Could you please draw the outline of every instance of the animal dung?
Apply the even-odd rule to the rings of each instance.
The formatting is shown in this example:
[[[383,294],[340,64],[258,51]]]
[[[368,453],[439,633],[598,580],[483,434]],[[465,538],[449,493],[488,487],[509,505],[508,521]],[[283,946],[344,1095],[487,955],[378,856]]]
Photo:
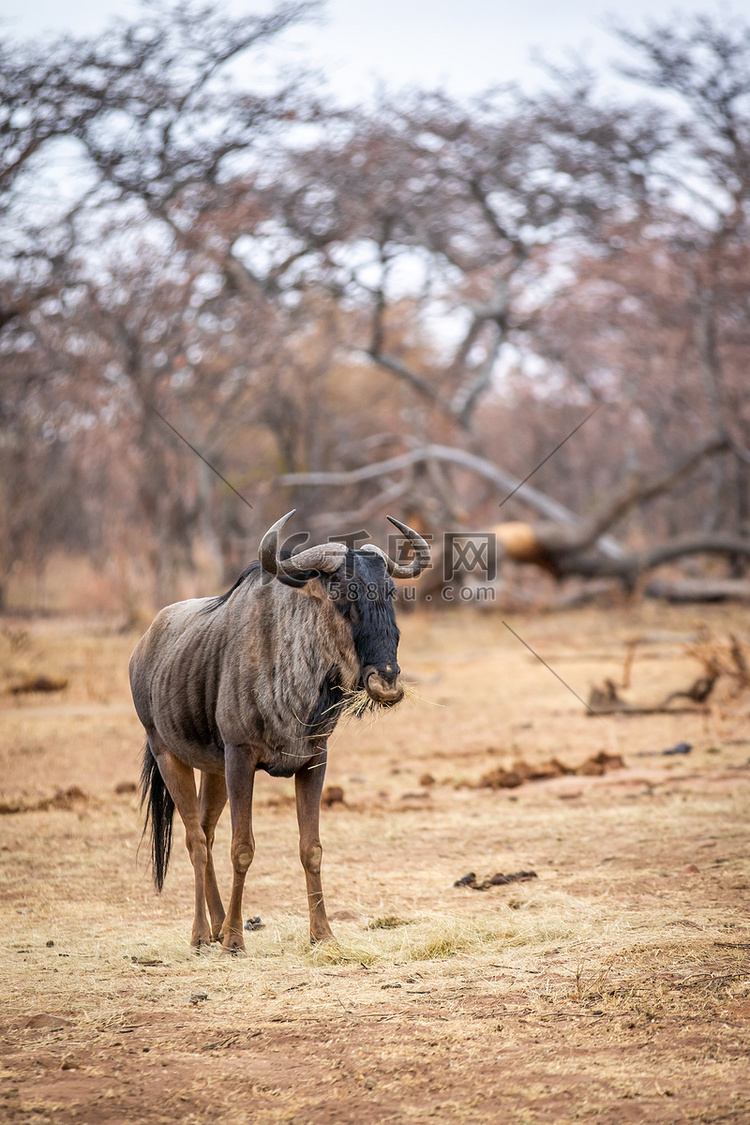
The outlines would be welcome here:
[[[9,688],[10,694],[18,694],[40,692],[45,692],[49,693],[64,690],[68,685],[68,679],[65,677],[56,677],[41,674],[43,675],[30,676]]]
[[[321,805],[327,808],[339,803],[344,804],[344,791],[342,787],[338,786],[328,786],[323,790],[321,798]]]
[[[621,755],[617,754],[609,754],[602,750],[601,752],[587,759],[578,767],[572,772],[580,776],[601,776],[607,772],[614,770],[625,768],[625,762]]]
[[[569,775],[575,773],[574,769],[567,766],[558,759],[553,757],[537,766],[531,765],[520,758],[513,763],[512,770],[520,775],[524,781],[542,780]]]
[[[554,757],[536,767],[520,759],[516,760],[510,768],[497,767],[481,777],[475,788],[506,789],[517,788],[525,782],[552,779],[570,775],[587,776],[600,776],[611,770],[625,768],[625,763],[621,755],[614,755],[601,751],[574,768],[567,765]]]
[[[260,915],[252,918],[247,919],[243,926],[246,931],[257,931],[264,927],[260,917]]]
[[[666,749],[662,752],[663,756],[668,756],[685,755],[690,753],[692,749],[692,744],[685,742],[678,742],[675,746]]]
[[[471,872],[466,875],[454,883],[454,887],[465,886],[474,886],[476,883],[476,872]]]
[[[481,777],[477,787],[481,788],[500,789],[500,788],[509,789],[515,788],[523,784],[523,779],[519,773],[513,769],[509,770],[502,767],[498,767]]]
[[[22,798],[5,802],[0,802],[0,815],[26,812],[45,811],[52,809],[72,810],[78,802],[88,801],[88,795],[77,786],[72,786],[65,790],[58,789],[54,796],[40,799],[35,801],[28,801]]]
[[[528,881],[538,878],[535,871],[520,871],[514,874],[508,874],[498,873],[486,879],[482,883],[478,883],[474,872],[469,873],[454,883],[454,887],[460,887],[465,886],[478,891],[487,891],[490,887]]]

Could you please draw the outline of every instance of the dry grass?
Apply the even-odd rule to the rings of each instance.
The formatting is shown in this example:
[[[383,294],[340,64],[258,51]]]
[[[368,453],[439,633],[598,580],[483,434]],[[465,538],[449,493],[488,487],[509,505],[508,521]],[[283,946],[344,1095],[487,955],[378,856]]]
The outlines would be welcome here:
[[[382,714],[392,708],[395,704],[378,702],[370,697],[366,690],[364,688],[346,693],[344,702],[340,709],[340,715],[344,718],[348,717],[361,718],[366,714]],[[407,700],[417,701],[421,698],[415,687],[407,681],[402,681],[403,695],[402,703]]]
[[[161,898],[150,887],[135,794],[121,789],[136,778],[142,734],[127,701],[125,671],[133,637],[65,622],[11,623],[0,641],[0,683],[39,673],[68,677],[64,693],[0,697],[1,801],[37,810],[0,816],[4,941],[0,954],[0,987],[8,1036],[0,1119],[17,1122],[143,1121],[250,1122],[536,1122],[748,1121],[750,1085],[746,1070],[750,1008],[747,701],[737,695],[713,715],[592,718],[493,617],[405,617],[400,660],[434,708],[417,701],[365,722],[345,721],[333,737],[328,782],[345,790],[345,801],[323,811],[324,877],[336,943],[310,948],[290,782],[261,777],[256,790],[256,853],[246,896],[246,915],[261,915],[264,928],[246,935],[247,957],[189,951],[192,871],[177,831],[172,866]],[[580,614],[513,624],[584,698],[591,683],[620,670],[633,632],[643,637],[629,671],[634,695],[662,697],[694,679],[694,661],[683,650],[696,625],[693,614],[647,606],[639,616]],[[574,765],[600,750],[623,754],[628,768],[599,778],[566,777],[499,792],[461,788],[498,764],[560,756]],[[452,884],[471,869],[480,876],[533,868],[538,879],[479,892]],[[715,636],[749,637],[748,617],[710,612],[707,623]],[[228,818],[220,823],[215,850],[220,884],[228,885]],[[688,758],[663,758],[661,751],[681,740],[694,744]],[[41,1012],[68,1021],[60,1028],[23,1026]],[[76,785],[84,795],[62,808],[49,798]]]

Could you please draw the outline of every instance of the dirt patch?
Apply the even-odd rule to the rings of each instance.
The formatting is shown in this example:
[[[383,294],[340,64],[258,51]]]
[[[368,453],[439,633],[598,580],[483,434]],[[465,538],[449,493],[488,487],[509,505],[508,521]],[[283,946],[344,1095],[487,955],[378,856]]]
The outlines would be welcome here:
[[[161,897],[151,889],[134,787],[143,735],[127,701],[126,665],[134,637],[51,621],[25,628],[23,653],[30,666],[59,667],[69,680],[65,705],[0,696],[1,801],[25,812],[0,818],[0,892],[5,940],[0,959],[2,1070],[0,1120],[19,1123],[142,1122],[360,1124],[397,1121],[569,1125],[587,1118],[601,1123],[746,1122],[750,1119],[750,863],[748,859],[750,784],[747,700],[740,694],[709,714],[588,717],[583,707],[492,616],[404,617],[400,657],[424,697],[383,716],[345,723],[332,742],[328,783],[344,795],[323,810],[324,878],[337,945],[310,950],[291,781],[259,777],[255,822],[257,848],[245,900],[245,917],[262,917],[262,928],[246,932],[247,958],[189,953],[193,873],[177,829],[173,862]],[[675,639],[696,630],[693,612],[650,605],[628,615],[580,613],[514,624],[582,697],[606,674],[617,681],[634,631],[642,638],[628,668],[633,693],[664,698],[690,680],[691,663]],[[493,884],[485,895],[452,886],[458,873],[535,871],[536,879]],[[514,789],[472,788],[477,777],[524,763],[529,772]],[[228,890],[228,817],[219,824],[215,854],[221,889]],[[566,772],[602,756],[623,761],[622,769]],[[730,624],[719,608],[705,614],[715,635],[727,635]],[[731,631],[741,641],[750,621],[745,612],[732,614]],[[681,742],[691,745],[690,756],[662,754]]]

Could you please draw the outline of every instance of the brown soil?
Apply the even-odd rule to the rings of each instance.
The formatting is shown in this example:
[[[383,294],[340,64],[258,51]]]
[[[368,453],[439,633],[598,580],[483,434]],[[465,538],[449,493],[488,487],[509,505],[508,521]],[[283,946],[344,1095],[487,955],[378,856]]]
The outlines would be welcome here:
[[[309,950],[290,782],[260,777],[256,802],[257,853],[248,882],[244,917],[261,916],[244,958],[190,953],[192,875],[179,830],[163,895],[151,888],[135,792],[142,736],[127,695],[126,660],[136,638],[71,621],[7,622],[0,638],[0,853],[5,941],[0,958],[0,1017],[3,1043],[0,1121],[29,1123],[222,1122],[374,1125],[381,1122],[635,1123],[750,1122],[750,825],[750,692],[715,691],[707,714],[588,716],[583,705],[492,616],[405,616],[400,661],[421,695],[382,718],[346,721],[334,737],[327,783],[343,791],[323,812],[326,892],[338,946]],[[696,628],[695,611],[650,607],[513,620],[513,627],[583,699],[606,676],[619,684],[631,637],[640,636],[627,696],[645,707],[692,683],[700,670],[684,650]],[[600,753],[622,756],[625,766],[598,775],[560,774],[497,791],[476,786],[492,770],[561,762],[573,769]],[[716,636],[750,637],[750,613],[717,609],[701,612]],[[535,871],[538,878],[476,891],[453,884],[471,870],[481,883],[497,872]],[[10,686],[36,676],[68,679],[56,694],[10,694]],[[215,844],[220,883],[228,885],[228,818],[225,814]],[[693,744],[689,755],[662,756],[680,741]]]

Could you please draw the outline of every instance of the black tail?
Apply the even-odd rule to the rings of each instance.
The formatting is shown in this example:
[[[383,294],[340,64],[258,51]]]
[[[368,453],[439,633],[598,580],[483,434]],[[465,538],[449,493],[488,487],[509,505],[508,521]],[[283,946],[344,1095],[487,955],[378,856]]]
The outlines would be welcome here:
[[[173,816],[175,807],[174,802],[165,784],[148,742],[144,749],[143,763],[141,775],[141,808],[146,804],[146,818],[144,828],[144,836],[150,824],[151,832],[152,872],[157,891],[161,892],[169,863],[172,841]]]

